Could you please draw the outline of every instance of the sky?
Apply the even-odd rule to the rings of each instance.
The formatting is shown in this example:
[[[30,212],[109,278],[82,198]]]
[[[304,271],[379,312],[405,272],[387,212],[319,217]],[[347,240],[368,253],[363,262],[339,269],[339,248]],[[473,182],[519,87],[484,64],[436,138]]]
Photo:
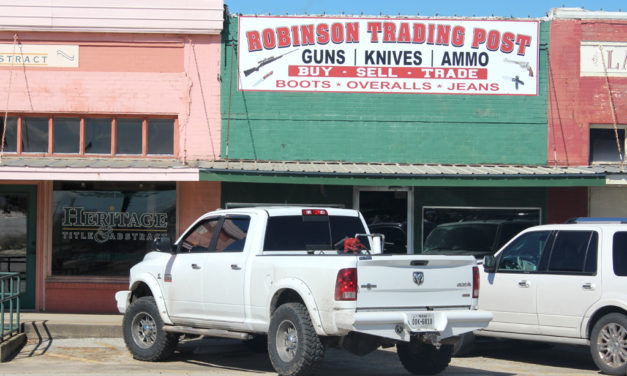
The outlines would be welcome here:
[[[623,0],[581,0],[577,1],[559,0],[537,0],[517,1],[495,0],[434,0],[429,1],[391,0],[295,0],[290,1],[280,0],[224,0],[231,14],[242,14],[251,15],[255,14],[288,15],[319,15],[323,14],[332,15],[361,15],[408,16],[445,17],[449,16],[480,17],[494,17],[536,18],[545,17],[551,8],[570,7],[596,11],[601,10],[615,12],[619,11],[627,12],[627,2]]]

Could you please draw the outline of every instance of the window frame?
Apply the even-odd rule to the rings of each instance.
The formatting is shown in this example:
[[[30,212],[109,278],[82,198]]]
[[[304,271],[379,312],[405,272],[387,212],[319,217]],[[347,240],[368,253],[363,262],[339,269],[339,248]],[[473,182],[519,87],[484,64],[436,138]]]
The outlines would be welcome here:
[[[615,161],[599,160],[593,160],[592,132],[595,130],[614,130],[614,124],[592,124],[589,126],[588,137],[588,160],[590,165],[611,164],[619,164],[620,160]],[[615,128],[624,132],[623,138],[621,141],[621,151],[624,159],[627,154],[627,124],[617,124]],[[613,144],[615,148],[615,143],[613,143]],[[617,152],[619,150],[614,150]]]
[[[598,254],[600,234],[595,230],[588,230],[584,229],[580,230],[575,229],[569,230],[559,229],[561,230],[554,230],[550,242],[550,249],[545,250],[544,254],[539,265],[541,273],[555,275],[582,275],[593,276],[597,274],[599,265],[598,258]],[[583,271],[565,271],[551,270],[550,265],[558,238],[560,234],[573,233],[576,232],[589,232],[588,236],[587,243],[583,260]],[[590,256],[592,240],[596,240],[596,251],[594,255],[596,257],[595,268],[595,272],[589,272],[585,271],[588,259]]]
[[[104,115],[48,114],[20,114],[8,113],[7,118],[17,118],[16,141],[14,151],[3,150],[2,155],[29,156],[62,157],[76,158],[77,157],[126,158],[146,158],[165,159],[179,156],[179,147],[178,143],[179,139],[179,122],[176,116],[116,115]],[[79,151],[76,153],[57,153],[54,149],[54,118],[79,118]],[[109,153],[85,153],[85,127],[86,119],[111,119],[111,126],[110,130],[111,146]],[[141,150],[135,154],[121,154],[116,151],[117,147],[117,119],[137,118],[141,119]],[[23,118],[48,118],[47,151],[25,152],[22,145],[24,124]],[[160,119],[172,120],[172,154],[148,154],[148,148],[149,132],[148,121]],[[1,115],[0,120],[4,125],[4,115]]]
[[[180,240],[176,246],[176,254],[190,254],[201,253],[206,254],[215,252],[215,247],[217,242],[217,238],[222,226],[222,222],[224,221],[224,216],[213,216],[204,218],[196,223],[195,225],[183,234],[180,238]],[[184,247],[184,243],[189,236],[196,232],[199,227],[211,221],[215,221],[216,223],[210,240],[206,251],[200,252],[192,252],[193,247],[188,250]]]
[[[518,235],[508,243],[507,248],[503,248],[499,253],[495,260],[495,269],[494,273],[521,274],[540,274],[544,273],[546,268],[545,264],[546,256],[552,249],[555,236],[555,231],[551,230],[539,230],[535,231],[529,231]],[[540,253],[540,257],[539,257],[536,270],[524,270],[502,269],[501,264],[505,251],[509,250],[513,243],[513,242],[518,241],[522,237],[538,233],[548,233],[543,247]]]

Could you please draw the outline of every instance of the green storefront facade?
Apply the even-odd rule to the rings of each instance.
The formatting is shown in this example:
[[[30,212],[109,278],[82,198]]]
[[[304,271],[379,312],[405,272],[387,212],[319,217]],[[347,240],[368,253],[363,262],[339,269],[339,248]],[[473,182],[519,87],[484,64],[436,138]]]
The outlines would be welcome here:
[[[548,88],[547,57],[550,23],[537,20],[538,53],[536,77],[537,95],[409,94],[238,90],[238,80],[244,79],[238,64],[238,35],[240,18],[226,15],[222,39],[221,75],[222,161],[226,161],[222,169],[210,164],[201,170],[201,180],[222,180],[222,207],[255,204],[288,204],[331,205],[359,209],[367,213],[367,220],[381,222],[403,222],[407,229],[408,252],[420,252],[431,215],[446,215],[446,220],[497,219],[519,215],[532,217],[543,224],[552,218],[560,218],[562,203],[552,204],[546,200],[560,190],[579,192],[584,187],[604,184],[603,178],[592,174],[564,173],[560,170],[537,173],[533,169],[547,165],[547,96]],[[282,163],[282,170],[247,168],[234,170],[228,161],[243,161],[263,164]],[[425,172],[389,173],[389,166],[426,167]],[[567,214],[587,215],[585,203],[578,203]],[[468,173],[462,166],[482,166],[482,174]],[[508,166],[514,173],[504,173],[497,170],[497,166]],[[301,167],[312,163],[321,168],[308,170]],[[328,164],[334,164],[332,170],[322,168]],[[480,20],[489,27],[489,20]]]

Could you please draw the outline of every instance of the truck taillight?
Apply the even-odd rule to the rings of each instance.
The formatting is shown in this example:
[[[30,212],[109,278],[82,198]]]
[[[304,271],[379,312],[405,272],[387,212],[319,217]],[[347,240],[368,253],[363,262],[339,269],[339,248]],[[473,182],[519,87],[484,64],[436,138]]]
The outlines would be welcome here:
[[[346,268],[339,271],[337,275],[335,291],[335,301],[355,301],[357,298],[357,268]]]
[[[473,266],[473,288],[472,297],[474,298],[478,298],[479,296],[479,289],[480,283],[479,270],[477,266]]]
[[[328,212],[326,210],[322,209],[303,209],[302,211],[302,215],[304,216],[308,215],[321,216],[327,216],[328,214]]]

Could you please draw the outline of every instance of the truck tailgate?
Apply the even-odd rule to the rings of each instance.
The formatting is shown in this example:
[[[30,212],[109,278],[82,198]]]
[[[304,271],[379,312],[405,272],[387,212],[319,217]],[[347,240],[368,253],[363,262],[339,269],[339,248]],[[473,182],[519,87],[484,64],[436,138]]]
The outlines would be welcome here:
[[[375,255],[371,259],[363,257],[359,259],[357,266],[357,278],[359,290],[357,296],[357,309],[381,309],[444,308],[448,308],[464,306],[469,307],[472,303],[473,276],[472,267],[475,263],[473,256],[453,256]]]

